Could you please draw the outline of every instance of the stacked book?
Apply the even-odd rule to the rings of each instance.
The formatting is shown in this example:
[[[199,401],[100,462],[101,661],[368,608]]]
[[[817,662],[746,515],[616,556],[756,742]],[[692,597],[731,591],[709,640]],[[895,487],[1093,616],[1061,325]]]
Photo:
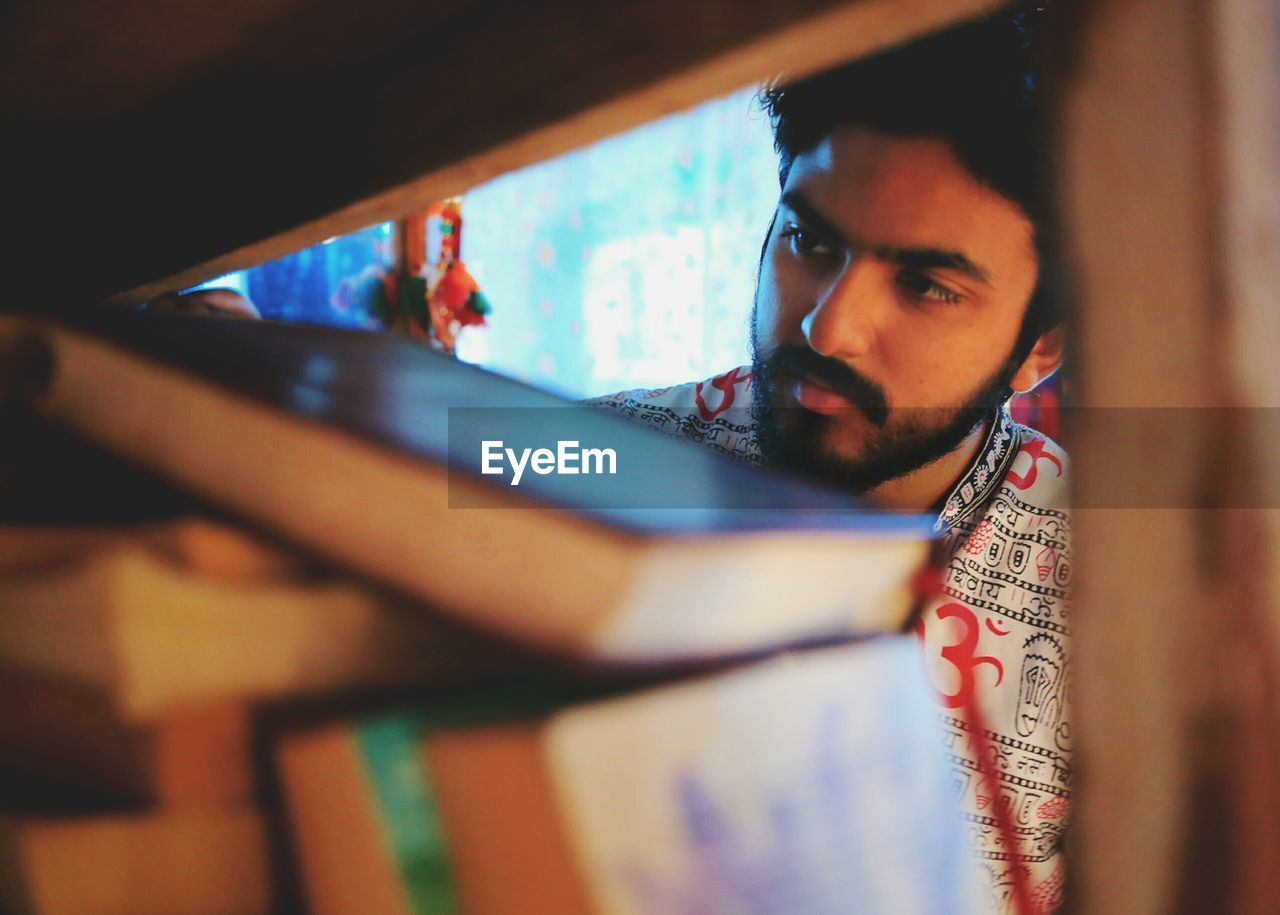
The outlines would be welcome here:
[[[9,698],[0,746],[11,788],[34,776],[64,788],[7,790],[1,893],[15,912],[254,913],[303,905],[313,912],[968,912],[970,874],[915,648],[905,630],[930,541],[927,521],[869,512],[848,498],[784,479],[454,362],[409,343],[368,335],[247,323],[158,318],[70,325],[0,319],[0,363],[13,367],[0,384],[27,409],[237,520],[232,524],[189,519],[144,526],[19,526],[0,530],[0,686]],[[623,471],[611,480],[491,472],[483,450],[497,437],[513,450],[564,441],[614,450]],[[378,711],[352,714],[352,694],[386,696]],[[269,712],[309,696],[307,720]],[[56,518],[72,516],[53,493],[45,501]],[[72,816],[57,799],[86,799]]]
[[[498,652],[368,584],[325,574],[243,532],[199,519],[128,528],[0,528],[0,766],[4,773],[0,889],[4,911],[51,913],[263,913],[275,906],[265,815],[271,813],[269,783],[257,758],[255,714],[290,697],[407,689],[492,667]]]

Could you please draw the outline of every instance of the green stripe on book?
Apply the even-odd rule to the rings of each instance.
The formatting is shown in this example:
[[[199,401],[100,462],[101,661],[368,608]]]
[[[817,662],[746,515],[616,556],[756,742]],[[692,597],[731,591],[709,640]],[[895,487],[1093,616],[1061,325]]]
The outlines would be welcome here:
[[[355,727],[354,734],[375,798],[379,816],[406,897],[413,915],[451,915],[460,911],[447,855],[443,830],[427,774],[423,752],[424,719],[413,715],[397,715],[372,720]]]
[[[378,815],[412,915],[453,915],[461,911],[447,853],[447,840],[432,789],[424,751],[425,736],[436,729],[487,724],[542,715],[571,702],[606,694],[610,691],[573,685],[521,684],[445,700],[423,708],[364,719],[351,727],[377,807]]]

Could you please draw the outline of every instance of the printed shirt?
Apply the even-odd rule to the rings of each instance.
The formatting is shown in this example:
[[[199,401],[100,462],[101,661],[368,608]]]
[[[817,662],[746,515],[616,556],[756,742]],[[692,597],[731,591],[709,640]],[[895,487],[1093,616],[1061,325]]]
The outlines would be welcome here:
[[[1063,842],[1070,807],[1071,733],[1067,695],[1071,562],[1066,455],[1058,445],[1030,428],[1016,424],[1002,409],[990,422],[980,451],[949,493],[937,521],[944,565],[941,592],[928,600],[916,627],[939,704],[938,721],[951,766],[955,792],[992,894],[993,912],[1052,912],[1061,901],[1065,877]],[[704,381],[660,389],[625,391],[590,403],[755,464],[763,461],[750,416],[751,368],[741,367]]]

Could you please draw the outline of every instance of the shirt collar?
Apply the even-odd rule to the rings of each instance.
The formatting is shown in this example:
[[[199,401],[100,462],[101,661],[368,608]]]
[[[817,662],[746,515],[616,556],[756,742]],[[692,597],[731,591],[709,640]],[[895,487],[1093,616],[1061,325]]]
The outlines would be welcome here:
[[[1017,427],[1002,405],[988,424],[986,436],[973,461],[957,481],[945,500],[944,506],[935,524],[935,531],[941,531],[965,519],[978,507],[987,503],[1004,477],[1015,453],[1014,442]]]

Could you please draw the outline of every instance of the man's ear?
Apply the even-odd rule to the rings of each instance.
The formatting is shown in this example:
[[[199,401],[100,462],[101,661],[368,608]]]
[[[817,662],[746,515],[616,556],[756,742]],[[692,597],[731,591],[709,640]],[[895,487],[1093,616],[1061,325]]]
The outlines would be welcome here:
[[[1010,386],[1016,393],[1028,393],[1060,366],[1063,360],[1065,341],[1065,331],[1063,325],[1059,324],[1040,335],[1010,382]]]

